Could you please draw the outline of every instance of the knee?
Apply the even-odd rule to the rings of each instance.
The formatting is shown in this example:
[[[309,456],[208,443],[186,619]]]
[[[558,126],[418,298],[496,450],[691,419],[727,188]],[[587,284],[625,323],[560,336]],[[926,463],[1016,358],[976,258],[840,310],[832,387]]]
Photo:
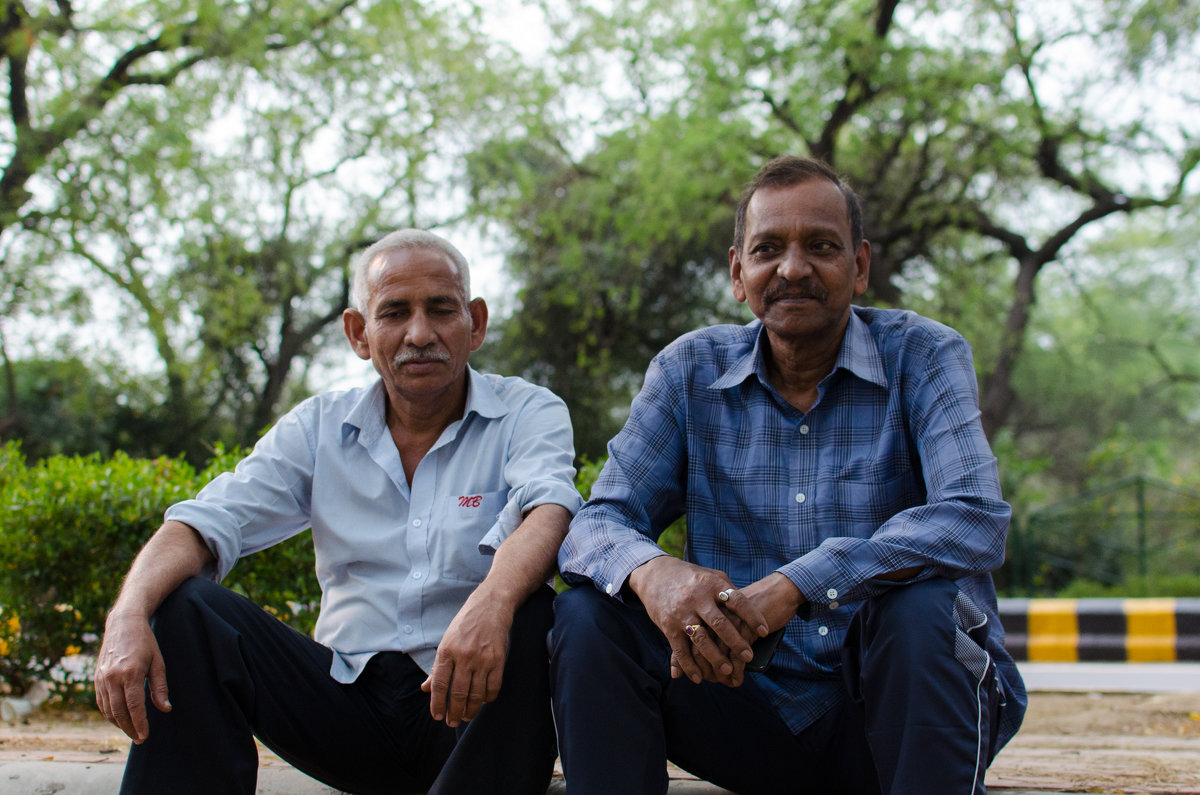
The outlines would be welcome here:
[[[199,606],[219,602],[227,589],[209,579],[191,576],[170,593],[155,612],[154,617],[157,622],[170,622],[175,618],[193,611]]]
[[[555,598],[553,607],[554,615],[554,633],[556,637],[576,634],[580,629],[585,636],[595,629],[597,622],[603,622],[603,607],[600,594],[589,586],[580,586],[566,590]]]
[[[631,612],[630,608],[588,586],[580,586],[568,590],[558,595],[554,603],[554,621],[551,646],[554,658],[566,654],[589,659],[594,659],[619,642],[619,638],[628,632],[628,623],[622,614]]]
[[[866,640],[877,640],[886,636],[890,645],[907,645],[930,652],[942,646],[939,639],[952,641],[954,628],[954,605],[958,589],[955,583],[944,578],[934,578],[922,582],[896,587],[868,602],[857,617]]]
[[[895,587],[872,600],[869,604],[870,610],[882,618],[898,620],[908,624],[950,614],[958,589],[957,585],[948,579],[938,577],[916,583]]]

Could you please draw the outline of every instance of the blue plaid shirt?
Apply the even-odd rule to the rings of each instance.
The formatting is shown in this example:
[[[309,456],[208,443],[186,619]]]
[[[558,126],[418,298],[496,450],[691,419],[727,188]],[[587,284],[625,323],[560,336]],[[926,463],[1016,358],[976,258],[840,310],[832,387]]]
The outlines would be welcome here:
[[[976,383],[970,347],[956,331],[910,312],[853,307],[836,366],[819,384],[817,401],[806,414],[792,407],[770,384],[762,351],[765,339],[761,323],[707,328],[681,337],[653,359],[626,426],[609,444],[609,458],[560,551],[560,567],[568,583],[590,582],[617,598],[634,568],[664,552],[655,542],[667,525],[686,512],[688,527],[686,559],[724,572],[740,587],[778,571],[795,583],[808,601],[787,629],[769,673],[748,675],[747,684],[762,689],[790,728],[797,733],[844,699],[838,669],[845,632],[860,601],[901,584],[874,578],[901,568],[919,567],[911,582],[937,576],[951,578],[986,613],[992,628],[987,650],[996,662],[1010,703],[999,735],[1006,741],[1018,727],[1026,694],[1003,641],[990,571],[1003,563],[1010,508],[1001,498],[996,462],[980,426]]]

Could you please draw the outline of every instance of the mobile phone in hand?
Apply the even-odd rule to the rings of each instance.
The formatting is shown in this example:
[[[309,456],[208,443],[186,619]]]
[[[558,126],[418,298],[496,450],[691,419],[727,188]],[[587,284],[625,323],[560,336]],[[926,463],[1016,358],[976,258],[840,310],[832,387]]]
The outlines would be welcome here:
[[[767,670],[775,654],[780,640],[784,632],[785,626],[753,642],[751,647],[755,657],[746,665],[746,670],[754,672],[761,672]]]

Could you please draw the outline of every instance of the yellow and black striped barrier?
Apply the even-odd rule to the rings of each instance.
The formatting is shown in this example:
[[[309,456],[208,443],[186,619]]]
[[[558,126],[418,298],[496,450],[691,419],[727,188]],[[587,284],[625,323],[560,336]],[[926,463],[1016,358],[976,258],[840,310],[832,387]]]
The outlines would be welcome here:
[[[1035,662],[1119,661],[1124,662],[1168,662],[1200,659],[1200,598],[1133,598],[1127,599],[999,599],[999,612],[1006,634],[1006,647],[1016,660]]]

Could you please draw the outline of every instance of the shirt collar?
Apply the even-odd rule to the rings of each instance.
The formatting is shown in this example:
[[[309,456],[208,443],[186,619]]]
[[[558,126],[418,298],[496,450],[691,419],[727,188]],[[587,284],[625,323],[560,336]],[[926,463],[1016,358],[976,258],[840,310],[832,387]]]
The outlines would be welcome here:
[[[765,362],[761,353],[761,346],[766,332],[760,321],[756,319],[744,326],[749,332],[754,334],[754,343],[746,352],[734,360],[730,367],[717,379],[709,385],[709,389],[718,390],[726,389],[739,385],[751,376],[757,375],[763,383],[767,383]]]
[[[834,370],[845,369],[862,379],[886,388],[887,382],[880,354],[867,325],[852,306],[849,320]],[[709,388],[716,390],[727,389],[740,384],[750,377],[755,375],[764,384],[769,383],[763,350],[766,331],[757,318],[745,327],[756,332],[753,346],[733,363]]]
[[[464,419],[472,413],[476,413],[485,418],[498,418],[508,413],[509,408],[498,395],[489,380],[468,365],[467,369],[468,377],[468,392],[466,405],[464,409]]]
[[[879,350],[866,322],[861,319],[852,306],[849,321],[834,370],[845,369],[864,380],[887,389],[888,382]]]
[[[385,412],[385,390],[381,379],[377,377],[371,385],[366,388],[347,414],[342,426],[344,437],[357,432],[361,443],[368,446],[387,430]],[[509,409],[497,394],[489,380],[467,365],[468,390],[463,419],[474,413],[486,418],[498,418],[508,413]]]

